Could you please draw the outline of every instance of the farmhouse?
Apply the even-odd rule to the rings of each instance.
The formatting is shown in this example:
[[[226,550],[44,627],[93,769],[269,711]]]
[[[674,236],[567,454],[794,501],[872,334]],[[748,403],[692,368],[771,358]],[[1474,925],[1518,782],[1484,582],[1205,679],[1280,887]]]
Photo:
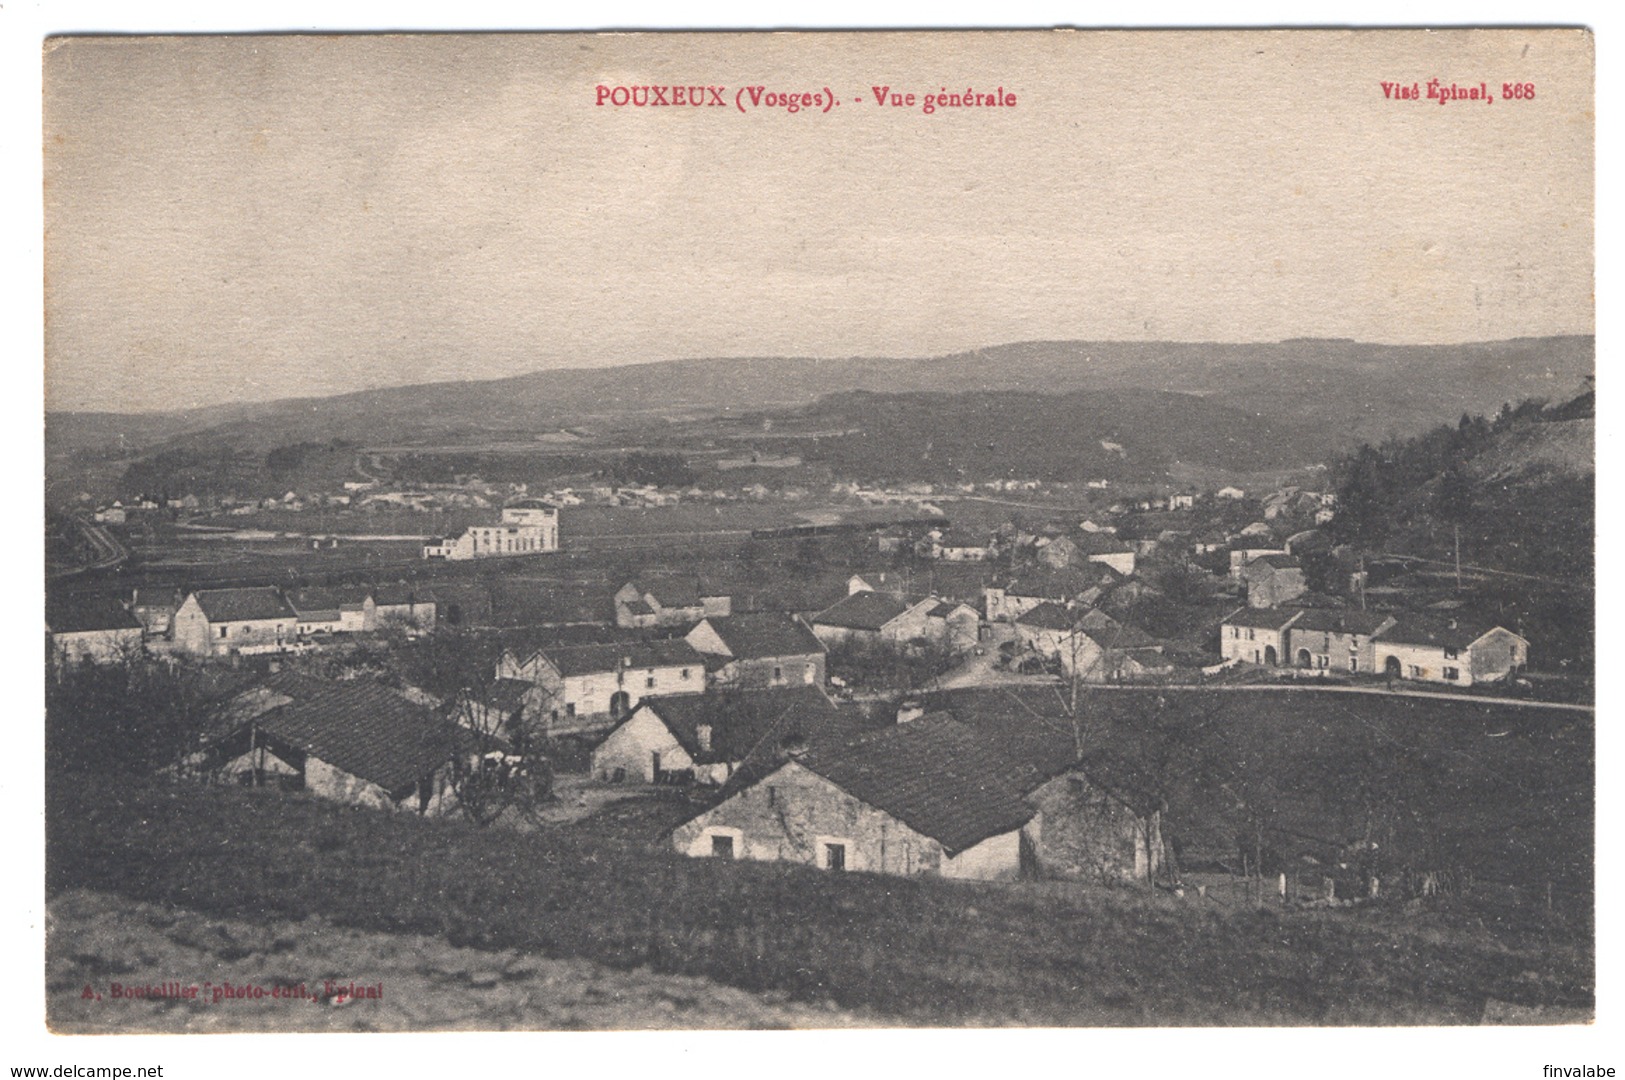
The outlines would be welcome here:
[[[704,657],[680,639],[542,648],[523,656],[507,650],[497,664],[496,678],[522,681],[531,685],[526,707],[529,717],[550,736],[583,734],[608,730],[629,714],[645,696],[703,693],[706,681]]]
[[[1221,654],[1226,661],[1236,661],[1274,667],[1282,665],[1288,655],[1286,630],[1304,616],[1305,609],[1286,610],[1271,608],[1241,608],[1225,617],[1221,624]]]
[[[1137,628],[1121,623],[1098,611],[1079,613],[1052,603],[1046,603],[1024,614],[1016,622],[1018,638],[1028,649],[1059,664],[1066,677],[1094,683],[1115,682],[1133,678],[1166,675],[1173,666],[1162,656],[1163,646]]]
[[[371,629],[376,625],[376,604],[370,592],[363,588],[305,588],[287,594],[287,600],[296,613],[298,621],[298,632],[303,635],[319,632],[333,632],[356,633]]]
[[[436,626],[439,613],[437,600],[432,593],[403,584],[380,586],[372,590],[373,606],[373,623],[366,629],[387,630],[394,629],[431,630]]]
[[[504,507],[499,523],[469,526],[460,536],[453,538],[433,538],[424,545],[423,554],[424,559],[462,560],[534,554],[559,550],[558,507],[538,499],[526,499]]]
[[[159,638],[167,637],[172,630],[174,617],[185,598],[181,590],[160,588],[138,588],[133,591],[130,610],[142,624],[148,637]]]
[[[458,761],[474,752],[472,743],[463,731],[428,708],[367,680],[333,681],[283,673],[233,700],[228,707],[228,731],[214,742],[211,755],[220,772],[242,783],[309,791],[325,798],[360,806],[438,814],[454,802],[451,786]]]
[[[948,600],[938,600],[925,614],[926,637],[956,652],[973,648],[980,639],[982,619],[980,613],[969,604]]]
[[[803,687],[715,693],[698,696],[647,698],[592,751],[591,772],[597,779],[609,781],[638,780],[649,783],[680,777],[708,784],[726,783],[746,759],[757,753],[772,753],[817,741],[827,728],[836,728],[839,711],[819,687]]]
[[[285,651],[297,644],[298,616],[279,591],[271,586],[204,590],[191,593],[174,616],[174,645],[177,650],[197,656],[247,655]]]
[[[764,612],[707,618],[694,627],[685,638],[694,649],[706,656],[711,679],[715,684],[743,688],[760,688],[796,685],[824,686],[826,675],[826,647],[802,620],[784,613]]]
[[[1376,670],[1372,636],[1395,625],[1395,618],[1388,614],[1354,610],[1305,609],[1288,629],[1288,647],[1285,654],[1297,668],[1368,673]]]
[[[1278,606],[1303,595],[1308,589],[1301,561],[1292,555],[1268,554],[1255,559],[1246,565],[1243,576],[1247,589],[1248,605],[1255,608],[1269,608]]]
[[[625,628],[649,628],[665,626],[691,626],[707,616],[728,616],[732,609],[731,598],[726,595],[715,595],[698,583],[691,580],[662,580],[656,587],[636,582],[627,582],[614,595],[616,625]]]
[[[813,632],[827,647],[853,641],[903,644],[926,638],[929,632],[927,614],[939,604],[934,597],[911,604],[890,594],[866,591],[860,591],[851,594],[812,617],[810,623]]]
[[[1465,686],[1505,678],[1528,664],[1529,641],[1501,626],[1456,618],[1440,618],[1416,615],[1402,615],[1391,625],[1372,635],[1373,668],[1390,677]]]
[[[1134,548],[1112,536],[1097,532],[1082,534],[1075,542],[1086,561],[1104,565],[1124,576],[1133,575],[1136,563],[1136,554]]]
[[[140,620],[115,599],[108,597],[86,597],[47,604],[46,620],[53,662],[68,666],[84,663],[119,663],[139,655],[143,648],[144,630]]]
[[[842,747],[809,749],[678,828],[672,835],[676,850],[692,855],[796,862],[828,869],[972,879],[1011,879],[1022,870],[1021,829],[1036,815],[1011,779],[1016,768],[948,717],[925,717]]]
[[[1086,571],[1080,568],[1053,568],[1040,566],[1024,571],[1000,584],[990,584],[984,588],[984,605],[988,621],[1014,622],[1020,615],[1045,602],[1053,602],[1064,606],[1077,600],[1091,589],[1099,585],[1102,571]]]

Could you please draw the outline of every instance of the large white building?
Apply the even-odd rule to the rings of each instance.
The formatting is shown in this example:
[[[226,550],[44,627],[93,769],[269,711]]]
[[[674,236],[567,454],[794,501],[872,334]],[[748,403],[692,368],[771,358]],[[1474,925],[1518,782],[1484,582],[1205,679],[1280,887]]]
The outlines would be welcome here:
[[[433,538],[423,547],[423,558],[461,560],[534,554],[559,550],[558,507],[539,499],[526,499],[504,507],[500,523],[469,526],[459,537]]]

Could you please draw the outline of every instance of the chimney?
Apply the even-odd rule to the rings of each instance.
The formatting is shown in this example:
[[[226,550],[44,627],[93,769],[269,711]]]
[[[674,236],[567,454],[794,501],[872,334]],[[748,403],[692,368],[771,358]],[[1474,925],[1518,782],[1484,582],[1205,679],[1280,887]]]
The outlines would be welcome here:
[[[904,724],[918,719],[924,715],[925,711],[922,703],[916,699],[908,699],[899,704],[896,720],[897,724]]]

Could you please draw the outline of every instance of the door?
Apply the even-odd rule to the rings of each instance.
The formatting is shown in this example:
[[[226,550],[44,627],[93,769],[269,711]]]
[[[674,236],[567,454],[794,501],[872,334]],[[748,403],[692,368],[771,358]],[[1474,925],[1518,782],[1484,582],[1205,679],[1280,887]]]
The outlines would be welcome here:
[[[839,843],[826,843],[825,847],[826,859],[826,868],[832,871],[844,871],[846,864],[846,845]]]

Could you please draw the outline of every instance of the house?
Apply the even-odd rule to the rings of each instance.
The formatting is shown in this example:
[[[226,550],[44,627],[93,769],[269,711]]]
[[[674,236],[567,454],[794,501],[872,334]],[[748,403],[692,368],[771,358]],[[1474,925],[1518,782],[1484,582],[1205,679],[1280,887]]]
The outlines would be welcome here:
[[[1373,668],[1389,677],[1465,686],[1504,679],[1523,668],[1528,663],[1529,641],[1499,625],[1453,616],[1427,616],[1406,614],[1372,636]]]
[[[1246,584],[1248,605],[1257,608],[1273,608],[1304,595],[1308,590],[1302,562],[1292,555],[1271,554],[1262,556],[1247,564],[1242,577]]]
[[[177,611],[174,620],[173,640],[176,650],[198,656],[247,655],[286,651],[298,643],[298,616],[281,593],[272,586],[200,590],[191,593]]]
[[[981,636],[982,615],[973,607],[966,603],[948,600],[938,600],[925,614],[926,638],[943,645],[954,653],[975,647]]]
[[[217,770],[245,785],[275,785],[358,806],[439,814],[454,805],[453,781],[460,761],[473,757],[477,745],[463,730],[427,707],[366,679],[336,681],[282,673],[227,703],[226,729],[211,745],[210,761]]]
[[[948,716],[930,716],[898,725],[845,746],[814,748],[791,758],[752,784],[734,789],[722,802],[674,830],[675,850],[694,856],[796,862],[833,871],[860,871],[903,875],[924,874],[954,879],[1014,879],[1022,871],[1022,828],[1037,814],[1010,778],[1018,769]]]
[[[432,538],[423,546],[424,559],[462,560],[534,554],[559,550],[558,507],[539,499],[524,499],[504,507],[498,523],[468,526],[457,538]]]
[[[1273,529],[1265,521],[1254,521],[1243,527],[1238,533],[1238,537],[1257,537],[1261,538],[1273,536]]]
[[[732,609],[731,598],[726,595],[716,595],[693,580],[660,580],[657,588],[635,582],[627,582],[614,595],[616,625],[625,628],[650,628],[662,626],[690,626],[707,616],[728,616]]]
[[[1368,674],[1376,670],[1373,646],[1374,635],[1393,626],[1396,620],[1390,614],[1353,610],[1305,609],[1288,630],[1288,645],[1285,654],[1297,668]]]
[[[904,576],[894,571],[873,571],[853,574],[847,580],[847,595],[864,592],[889,594],[900,598],[906,594],[906,584]]]
[[[1185,492],[1187,493],[1177,493],[1170,496],[1168,502],[1169,511],[1180,510],[1189,510],[1194,508],[1195,502],[1195,493]]]
[[[287,600],[298,616],[298,631],[302,636],[317,632],[359,633],[375,628],[377,623],[376,603],[370,590],[357,587],[335,587],[331,588],[306,588],[287,593]]]
[[[1078,755],[1066,725],[1002,706],[983,714],[969,698],[970,707],[933,711],[839,745],[828,742],[792,756],[767,774],[724,786],[724,801],[673,831],[675,849],[692,856],[796,862],[825,869],[982,880],[1035,876],[1144,879],[1155,872],[1161,858],[1160,805],[1146,799],[1125,800],[1098,784]]]
[[[494,671],[497,680],[518,680],[530,685],[526,703],[527,716],[548,736],[592,734],[612,728],[633,711],[644,697],[703,693],[706,685],[705,659],[682,639],[673,639],[505,650]]]
[[[129,609],[142,624],[148,637],[155,638],[167,637],[172,630],[174,617],[186,597],[179,589],[151,588],[138,588],[133,591]]]
[[[949,528],[940,530],[933,530],[916,548],[922,556],[952,562],[984,562],[992,556],[992,550],[987,537],[971,534],[962,529]]]
[[[51,647],[51,660],[58,665],[71,666],[84,663],[115,664],[135,658],[142,653],[145,634],[142,622],[119,601],[111,597],[88,596],[62,599],[47,603],[46,625]]]
[[[1078,543],[1065,536],[1043,541],[1036,551],[1038,561],[1047,566],[1054,568],[1069,566],[1081,560],[1082,553]]]
[[[1288,555],[1283,548],[1243,548],[1230,551],[1230,564],[1229,575],[1233,581],[1245,582],[1245,572],[1248,565],[1258,558],[1274,555]]]
[[[399,628],[421,631],[432,630],[437,624],[439,616],[438,602],[432,593],[404,584],[379,586],[371,590],[373,602],[372,624],[365,628],[369,630],[387,630]]]
[[[826,728],[835,728],[839,710],[817,685],[773,689],[720,692],[697,696],[647,698],[593,749],[590,773],[599,780],[657,782],[679,776],[706,784],[723,784],[755,753],[779,750],[815,742]]]
[[[1097,523],[1090,519],[1085,519],[1079,523],[1079,528],[1082,532],[1089,533],[1103,533],[1111,535],[1115,535],[1118,527],[1109,525],[1102,525]]]
[[[712,682],[745,689],[797,685],[823,686],[826,678],[826,647],[810,627],[796,617],[778,611],[705,618],[689,632],[685,640],[706,658]]]
[[[1100,584],[1100,573],[1078,567],[1056,568],[1040,566],[1023,570],[999,584],[992,584],[984,587],[984,605],[988,621],[1012,622],[1023,613],[1045,602],[1052,602],[1064,605],[1075,601],[1088,590]]]
[[[1215,497],[1230,500],[1240,500],[1246,498],[1246,492],[1242,489],[1232,486],[1226,486],[1215,492]]]
[[[1083,534],[1076,542],[1083,556],[1087,561],[1104,565],[1125,576],[1133,575],[1136,563],[1136,553],[1134,548],[1110,535],[1099,533]]]
[[[1048,602],[1026,613],[1016,621],[1018,639],[1030,650],[1060,664],[1063,676],[1091,683],[1119,682],[1136,678],[1166,676],[1173,666],[1163,655],[1163,645],[1143,632],[1097,611],[1079,613]]]
[[[899,645],[926,639],[928,635],[927,614],[939,604],[935,597],[911,604],[888,593],[864,591],[853,593],[810,618],[812,632],[826,647],[852,642],[885,643]]]
[[[1236,661],[1273,667],[1283,665],[1288,655],[1287,629],[1305,615],[1305,609],[1250,608],[1245,606],[1225,617],[1220,628],[1222,657],[1227,661]]]

